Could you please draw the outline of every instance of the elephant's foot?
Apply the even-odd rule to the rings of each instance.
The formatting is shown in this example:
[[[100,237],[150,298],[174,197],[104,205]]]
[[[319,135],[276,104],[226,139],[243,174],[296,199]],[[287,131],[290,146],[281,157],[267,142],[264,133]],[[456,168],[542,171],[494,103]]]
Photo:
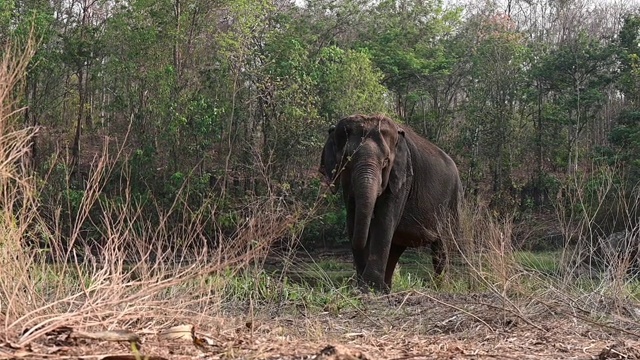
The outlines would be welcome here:
[[[362,276],[358,277],[358,286],[362,292],[367,293],[373,290],[373,291],[386,294],[390,292],[390,288],[384,281],[384,277],[382,273],[378,273],[371,271],[367,271],[365,270]]]

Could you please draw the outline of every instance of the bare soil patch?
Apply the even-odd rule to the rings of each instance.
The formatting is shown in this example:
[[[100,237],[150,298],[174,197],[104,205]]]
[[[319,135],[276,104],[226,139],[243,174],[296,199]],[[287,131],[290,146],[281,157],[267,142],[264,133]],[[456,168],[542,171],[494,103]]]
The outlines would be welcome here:
[[[500,298],[489,294],[463,295],[435,295],[411,292],[380,296],[365,295],[362,307],[338,312],[309,310],[291,303],[279,309],[271,306],[229,309],[226,314],[189,319],[194,326],[193,338],[168,340],[158,335],[158,330],[151,325],[137,329],[126,329],[139,337],[140,359],[393,359],[640,359],[640,345],[637,322],[616,322],[615,316],[598,320],[588,316],[572,315],[564,305],[540,303],[530,305],[521,313],[501,309]],[[137,358],[129,342],[89,339],[68,330],[52,332],[23,348],[13,348],[10,343],[0,344],[0,359],[89,359],[120,360]]]

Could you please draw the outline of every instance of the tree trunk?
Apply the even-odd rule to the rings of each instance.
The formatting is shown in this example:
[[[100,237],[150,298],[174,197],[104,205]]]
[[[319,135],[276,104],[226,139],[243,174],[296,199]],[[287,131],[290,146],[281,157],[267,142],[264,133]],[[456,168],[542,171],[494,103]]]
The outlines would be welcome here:
[[[542,196],[543,188],[543,163],[544,159],[543,152],[543,132],[542,105],[542,87],[539,82],[537,85],[538,91],[537,108],[537,132],[536,136],[537,144],[537,155],[536,178],[533,189],[533,193],[534,203],[537,206],[541,206],[543,201]]]
[[[82,122],[84,115],[85,100],[84,95],[85,95],[83,87],[84,75],[84,70],[82,66],[81,66],[78,72],[78,91],[79,97],[78,114],[76,120],[76,129],[73,142],[71,151],[72,155],[70,171],[71,176],[75,175],[75,179],[79,182],[81,181],[81,176],[79,168],[80,141]]]
[[[92,116],[93,118],[93,113],[94,101],[92,92],[90,91],[89,82],[88,69],[87,65],[87,73],[85,76],[85,83],[83,89],[85,93],[84,97],[85,101],[89,106],[84,113],[85,121],[86,128],[90,131],[93,126]]]
[[[27,75],[25,90],[25,97],[27,105],[24,112],[24,127],[36,127],[38,124],[35,112],[35,101],[37,94],[37,87],[38,83],[36,79],[29,75]],[[23,161],[25,168],[34,169],[37,165],[36,161],[37,151],[37,140],[36,136],[33,136],[30,141],[29,146],[29,154],[23,158]]]
[[[180,0],[175,0],[174,6],[174,10],[176,31],[176,37],[174,41],[173,56],[174,68],[176,76],[176,86],[178,86],[180,77],[181,57],[179,45],[181,28],[180,25],[181,9],[181,5]]]

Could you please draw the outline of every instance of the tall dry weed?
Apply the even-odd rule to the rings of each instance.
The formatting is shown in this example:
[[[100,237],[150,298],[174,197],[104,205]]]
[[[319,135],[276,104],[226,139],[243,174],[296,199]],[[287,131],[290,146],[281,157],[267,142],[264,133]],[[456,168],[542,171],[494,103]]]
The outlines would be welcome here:
[[[23,237],[36,221],[37,205],[34,199],[36,192],[35,182],[25,165],[25,160],[28,156],[30,143],[37,130],[32,128],[22,129],[17,126],[21,109],[18,105],[19,101],[17,88],[21,82],[34,51],[33,41],[28,41],[24,49],[10,43],[3,48],[0,63],[0,290],[2,294],[0,301],[0,319],[7,323],[11,315],[11,303],[18,304],[28,303],[30,299],[25,294],[29,290],[24,288],[25,279],[29,276],[28,265],[32,258],[31,254],[22,248]]]
[[[606,305],[610,308],[620,308],[630,301],[638,301],[637,283],[640,264],[640,228],[639,213],[640,189],[638,185],[630,189],[625,181],[621,181],[617,167],[602,166],[598,168],[589,176],[575,176],[566,188],[557,207],[558,220],[561,226],[565,240],[560,261],[563,271],[559,283],[559,292],[577,294],[586,307]]]
[[[462,237],[466,250],[463,251],[469,274],[476,286],[488,288],[504,297],[515,285],[514,280],[521,270],[516,261],[512,238],[514,225],[512,216],[500,216],[492,212],[482,204],[474,204],[468,202],[463,205],[461,219]]]
[[[467,258],[471,273],[481,288],[497,295],[501,302],[491,305],[500,307],[507,314],[515,315],[531,324],[535,323],[534,314],[540,314],[545,309],[597,323],[604,322],[608,328],[626,329],[637,320],[639,298],[638,285],[638,274],[640,242],[640,227],[638,219],[639,188],[627,190],[616,169],[605,167],[592,174],[572,178],[559,195],[556,210],[558,224],[563,233],[564,245],[558,252],[532,253],[513,247],[521,241],[513,241],[513,217],[499,217],[482,207],[466,205],[463,215],[463,234],[473,239],[474,249]]]
[[[295,237],[303,212],[274,195],[254,199],[243,207],[235,232],[230,234],[215,231],[217,218],[221,215],[214,198],[195,210],[183,199],[183,188],[169,209],[145,206],[135,199],[124,177],[117,201],[111,201],[104,191],[106,183],[112,177],[115,161],[124,161],[121,151],[110,155],[106,147],[102,155],[94,159],[77,210],[71,214],[69,231],[63,231],[62,209],[65,205],[62,201],[42,206],[39,194],[43,184],[22,163],[35,129],[17,129],[11,125],[18,113],[13,90],[24,73],[33,51],[30,46],[22,53],[13,48],[5,50],[0,71],[0,98],[3,102],[0,111],[0,276],[0,331],[6,339],[20,347],[60,326],[108,329],[119,328],[147,329],[185,321],[196,324],[206,322],[221,310],[223,298],[220,285],[210,279],[223,279],[264,258],[273,244],[281,239]],[[83,229],[89,223],[100,239],[88,238]],[[172,215],[176,212],[183,214],[179,224]]]

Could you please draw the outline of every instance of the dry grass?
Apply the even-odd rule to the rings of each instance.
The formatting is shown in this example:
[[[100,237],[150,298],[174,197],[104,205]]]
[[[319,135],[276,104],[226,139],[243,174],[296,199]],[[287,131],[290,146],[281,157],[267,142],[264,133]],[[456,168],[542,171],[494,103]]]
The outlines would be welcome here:
[[[195,338],[207,340],[195,345],[190,342],[166,341],[154,333],[142,333],[143,350],[165,359],[193,359],[202,357],[212,359],[395,359],[416,358],[420,359],[515,358],[537,359],[542,358],[565,359],[619,358],[638,359],[638,338],[613,330],[603,331],[600,325],[564,313],[568,308],[562,305],[537,303],[528,307],[527,315],[535,320],[534,326],[511,314],[503,315],[503,310],[495,306],[499,299],[490,294],[462,295],[432,295],[422,292],[408,292],[369,298],[365,308],[344,310],[339,317],[329,313],[287,314],[274,318],[266,314],[258,314],[251,322],[241,317],[211,317],[211,322],[196,329]],[[126,353],[127,347],[116,343],[94,342],[75,343],[70,340],[57,338],[68,347],[63,353],[71,357],[89,354]],[[50,335],[48,339],[51,348],[56,336]],[[42,345],[36,349],[45,350],[47,346]],[[327,347],[328,343],[335,346],[335,350]]]
[[[26,232],[29,224],[33,222],[34,213],[33,192],[34,177],[27,175],[23,160],[27,157],[30,141],[35,134],[35,129],[28,129],[16,130],[14,124],[15,120],[21,109],[17,108],[14,89],[19,83],[34,52],[31,41],[22,54],[16,47],[8,46],[4,49],[2,58],[0,62],[0,100],[0,197],[3,201],[1,205],[0,226],[0,268],[4,272],[0,278],[1,285],[7,296],[2,298],[0,313],[0,320],[4,319],[5,325],[9,320],[7,308],[10,300],[22,297],[22,291],[18,285],[27,274],[24,264],[30,256],[21,252],[21,245],[22,234]]]
[[[464,267],[471,277],[469,287],[471,294],[465,299],[474,305],[455,305],[442,300],[442,294],[423,295],[446,308],[456,310],[458,316],[474,320],[478,327],[493,333],[506,332],[514,336],[519,332],[509,328],[514,324],[525,327],[538,336],[553,329],[558,341],[581,341],[585,335],[581,331],[571,330],[571,326],[588,328],[592,335],[604,339],[630,339],[635,346],[640,335],[636,325],[640,319],[640,280],[629,270],[638,265],[639,227],[637,223],[638,189],[628,192],[613,186],[613,173],[605,171],[604,183],[592,192],[595,196],[587,206],[585,196],[587,184],[577,184],[574,192],[565,194],[568,204],[557,211],[568,240],[561,252],[548,258],[539,255],[523,253],[513,246],[513,217],[496,215],[479,205],[465,204],[462,217],[462,235],[457,249],[462,252],[465,262]],[[610,203],[612,196],[617,207],[617,222],[625,224],[620,241],[613,243],[601,232],[602,209]],[[634,351],[619,354],[614,350],[591,345],[584,348],[583,354],[590,354],[586,349],[600,349],[602,353],[590,355],[599,358],[638,358],[639,354]],[[588,261],[597,256],[605,266],[595,270]],[[565,357],[559,354],[539,353],[534,358],[540,356]],[[493,315],[487,318],[480,315],[487,311]],[[543,344],[547,345],[554,340],[548,338]],[[567,357],[572,352],[567,349]],[[584,211],[589,208],[594,212]]]
[[[193,210],[178,196],[171,209],[148,214],[148,208],[135,201],[125,182],[118,201],[110,201],[105,197],[104,188],[121,153],[109,154],[106,147],[102,157],[94,159],[77,211],[73,213],[68,233],[63,229],[61,216],[65,203],[42,205],[39,194],[43,186],[23,163],[36,129],[16,129],[12,124],[20,112],[15,106],[13,87],[18,84],[33,52],[29,46],[22,56],[13,47],[5,51],[0,70],[0,100],[0,222],[0,324],[3,340],[21,349],[62,326],[83,329],[132,329],[150,331],[183,322],[199,325],[210,322],[221,309],[225,285],[209,281],[213,277],[232,276],[241,269],[264,258],[272,244],[281,238],[295,236],[294,228],[300,212],[273,196],[250,204],[242,211],[243,217],[234,234],[211,233],[204,228],[204,224],[213,221],[218,214],[215,205]],[[100,232],[101,242],[89,241],[83,232],[88,223]],[[180,225],[170,220],[173,213],[180,210],[185,220]],[[92,215],[98,208],[99,216]]]
[[[62,235],[59,216],[52,226],[38,216],[37,190],[32,183],[22,190],[33,208],[15,212],[16,204],[26,202],[15,197],[16,192],[8,193],[2,198],[6,228],[12,230],[3,235],[0,275],[0,299],[4,321],[4,334],[12,338],[20,347],[61,326],[113,329],[118,328],[155,329],[181,322],[188,322],[198,326],[211,320],[208,315],[220,312],[224,285],[210,282],[211,277],[229,276],[255,262],[263,259],[274,242],[292,233],[292,227],[296,223],[295,212],[275,199],[250,205],[243,211],[245,218],[233,235],[214,234],[218,243],[212,246],[211,235],[204,230],[205,218],[216,216],[216,208],[211,208],[211,213],[192,211],[177,201],[169,212],[150,215],[126,193],[123,202],[99,201],[110,161],[106,155],[95,162],[69,237]],[[101,231],[102,243],[92,243],[82,237],[82,226],[88,222]],[[168,219],[178,205],[184,206],[182,213],[190,215],[188,220],[178,226]],[[39,255],[26,239],[43,239],[50,249],[43,255]],[[101,215],[97,220],[90,210],[97,207]]]

